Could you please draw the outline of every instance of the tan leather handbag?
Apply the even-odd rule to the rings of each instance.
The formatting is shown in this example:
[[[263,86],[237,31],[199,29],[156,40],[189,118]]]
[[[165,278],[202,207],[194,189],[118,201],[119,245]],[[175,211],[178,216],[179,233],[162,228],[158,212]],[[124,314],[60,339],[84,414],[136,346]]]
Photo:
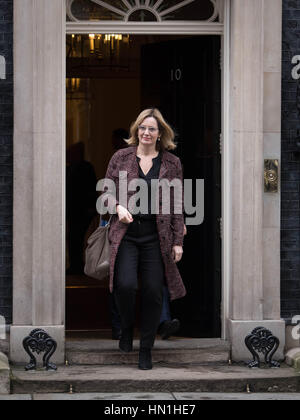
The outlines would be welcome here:
[[[110,226],[111,218],[106,226],[99,226],[90,236],[87,241],[87,247],[85,251],[85,264],[84,271],[87,276],[100,280],[104,280],[109,275],[110,257],[110,246],[108,236]]]

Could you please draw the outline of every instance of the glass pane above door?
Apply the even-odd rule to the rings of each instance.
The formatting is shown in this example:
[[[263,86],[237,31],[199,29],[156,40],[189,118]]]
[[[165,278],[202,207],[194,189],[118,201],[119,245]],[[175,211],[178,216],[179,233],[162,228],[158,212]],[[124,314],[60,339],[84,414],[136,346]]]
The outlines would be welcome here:
[[[67,21],[124,21],[139,22],[188,21],[207,21],[214,22],[218,21],[219,9],[222,4],[222,0],[68,0],[67,5]]]
[[[209,0],[204,0],[188,2],[184,5],[182,0],[168,0],[161,3],[163,4],[159,7],[159,11],[163,18],[163,20],[207,20],[211,18],[214,14],[215,9],[213,3]]]
[[[126,8],[124,4],[121,0],[110,0],[109,3],[110,8],[105,7],[91,0],[74,0],[70,2],[70,12],[72,13],[67,13],[67,17],[71,20],[81,20],[85,21],[92,20],[124,20],[124,15],[126,12]],[[124,13],[122,14],[116,13],[112,8],[112,7]]]

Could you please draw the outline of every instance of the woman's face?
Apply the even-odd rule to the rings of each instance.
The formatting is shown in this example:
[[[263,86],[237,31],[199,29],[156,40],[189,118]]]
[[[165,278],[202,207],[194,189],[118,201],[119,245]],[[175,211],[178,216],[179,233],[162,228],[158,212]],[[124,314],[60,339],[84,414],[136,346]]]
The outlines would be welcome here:
[[[153,117],[147,117],[139,126],[138,131],[138,135],[139,143],[144,145],[147,146],[151,146],[156,145],[157,140],[160,134],[159,131],[157,120]]]

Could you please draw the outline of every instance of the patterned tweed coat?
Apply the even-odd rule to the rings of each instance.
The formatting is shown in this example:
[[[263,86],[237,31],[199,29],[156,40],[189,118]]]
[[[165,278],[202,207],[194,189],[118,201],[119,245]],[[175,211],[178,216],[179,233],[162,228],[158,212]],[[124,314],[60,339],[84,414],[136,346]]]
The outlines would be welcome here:
[[[185,296],[186,292],[184,285],[177,267],[173,260],[171,253],[174,245],[183,245],[184,218],[182,214],[172,214],[172,208],[174,208],[174,200],[171,199],[171,214],[162,214],[162,206],[161,193],[160,191],[159,210],[156,219],[161,251],[165,269],[165,277],[171,300],[174,300]],[[139,171],[136,157],[137,147],[132,146],[127,148],[117,151],[110,160],[106,174],[106,178],[114,181],[116,186],[116,196],[114,200],[110,202],[114,207],[118,202],[119,178],[119,171],[127,171],[127,183],[129,184],[131,180],[139,178]],[[110,291],[113,291],[114,268],[119,246],[127,230],[129,225],[119,221],[118,217],[115,213],[112,218],[109,232],[110,252]],[[159,176],[159,180],[164,178],[170,181],[176,178],[182,180],[182,169],[180,161],[176,156],[166,151],[162,151],[161,166]],[[129,198],[137,192],[128,191],[128,204]],[[183,203],[182,194],[180,206],[183,208]]]

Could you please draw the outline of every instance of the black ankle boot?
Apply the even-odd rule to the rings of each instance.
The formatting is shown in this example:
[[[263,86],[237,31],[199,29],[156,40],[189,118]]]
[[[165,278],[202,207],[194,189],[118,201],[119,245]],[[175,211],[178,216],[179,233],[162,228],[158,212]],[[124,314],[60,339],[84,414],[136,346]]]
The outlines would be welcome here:
[[[144,370],[151,370],[152,368],[152,360],[151,349],[140,349],[139,354],[139,366],[138,364],[139,369]]]
[[[124,329],[124,332],[122,329],[121,336],[119,343],[119,346],[120,350],[127,353],[132,351],[133,349],[133,329]]]

